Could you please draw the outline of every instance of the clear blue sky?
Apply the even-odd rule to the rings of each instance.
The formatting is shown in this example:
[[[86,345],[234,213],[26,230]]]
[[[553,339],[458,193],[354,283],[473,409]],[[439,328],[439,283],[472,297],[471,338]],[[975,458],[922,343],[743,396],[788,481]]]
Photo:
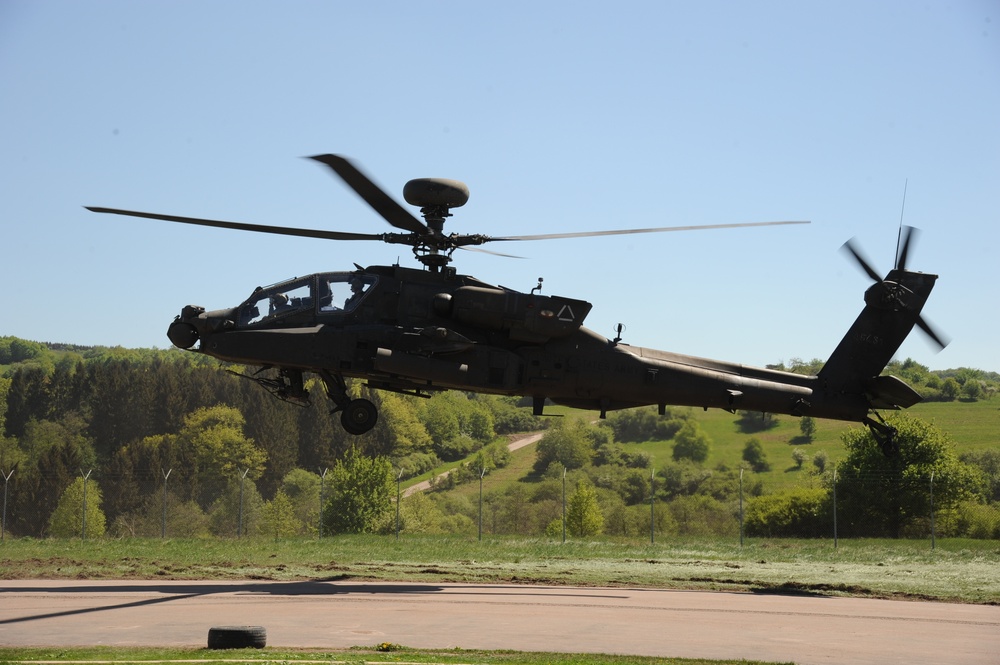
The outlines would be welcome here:
[[[512,235],[658,226],[805,219],[807,226],[532,242],[516,245],[522,261],[466,252],[456,255],[459,270],[489,282],[528,291],[542,275],[546,292],[585,299],[595,305],[585,325],[610,337],[620,321],[631,344],[756,365],[828,356],[860,310],[869,281],[838,248],[854,236],[883,273],[892,266],[905,185],[905,223],[923,230],[908,267],[941,275],[924,314],[954,341],[941,354],[916,330],[898,353],[936,369],[964,366],[1000,371],[998,276],[1000,169],[1000,5],[996,1],[686,2],[148,2],[0,1],[0,279],[7,289],[0,315],[0,334],[44,341],[164,348],[166,326],[186,303],[214,309],[238,304],[257,286],[312,272],[412,260],[406,247],[265,236],[89,213],[84,204],[259,223],[377,233],[392,230],[322,166],[300,157],[332,151],[350,156],[395,196],[410,177],[433,176],[461,179],[471,187],[471,201],[448,222],[451,230]]]

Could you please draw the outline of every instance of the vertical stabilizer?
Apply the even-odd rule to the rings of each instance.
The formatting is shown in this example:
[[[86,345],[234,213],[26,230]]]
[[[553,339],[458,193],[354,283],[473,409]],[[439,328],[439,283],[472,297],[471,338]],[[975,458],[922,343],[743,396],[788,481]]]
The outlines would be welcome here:
[[[869,403],[880,408],[892,408],[888,403],[905,406],[899,402],[912,401],[912,393],[902,400],[897,385],[885,395],[879,394],[877,378],[915,325],[922,323],[920,313],[937,279],[937,275],[894,269],[882,280],[876,282],[865,293],[866,306],[818,375],[828,394],[865,395]]]

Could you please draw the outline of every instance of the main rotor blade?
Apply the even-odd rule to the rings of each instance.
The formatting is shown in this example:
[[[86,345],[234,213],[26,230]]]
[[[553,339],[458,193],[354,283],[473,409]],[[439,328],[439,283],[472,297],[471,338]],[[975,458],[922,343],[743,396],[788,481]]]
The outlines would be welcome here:
[[[476,247],[463,246],[459,245],[457,249],[466,251],[483,253],[506,258],[523,259],[525,257],[497,252]]]
[[[943,337],[936,331],[932,327],[923,316],[919,316],[916,322],[917,326],[938,346],[939,350],[943,350],[951,341]]]
[[[309,157],[328,166],[350,187],[382,217],[393,226],[420,235],[426,235],[430,233],[426,225],[404,208],[356,167],[353,163],[340,155],[326,154]]]
[[[273,226],[195,218],[100,207],[84,206],[92,212],[114,214],[204,226],[292,236],[334,240],[385,240],[388,234],[364,234]]]
[[[882,276],[878,274],[865,257],[860,252],[856,247],[852,238],[843,244],[842,249],[850,253],[858,264],[874,282],[882,282]]]
[[[602,231],[528,235],[520,236],[490,237],[489,241],[517,241],[574,238],[632,234],[682,231],[720,229],[800,224],[809,224],[809,221],[778,221],[773,222],[738,223],[728,224],[702,225],[665,227],[653,228],[611,230]]]

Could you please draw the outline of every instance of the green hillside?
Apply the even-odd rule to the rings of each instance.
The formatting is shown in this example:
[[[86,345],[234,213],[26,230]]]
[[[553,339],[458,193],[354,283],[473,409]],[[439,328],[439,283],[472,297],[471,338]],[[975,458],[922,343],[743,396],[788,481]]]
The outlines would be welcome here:
[[[776,416],[777,426],[760,432],[744,433],[738,427],[736,415],[720,410],[696,411],[692,414],[712,440],[709,457],[704,466],[714,468],[721,464],[731,467],[739,467],[742,463],[742,452],[746,441],[752,437],[760,439],[772,470],[758,475],[770,490],[805,481],[814,466],[807,460],[799,470],[792,457],[793,450],[799,449],[811,458],[820,451],[826,452],[831,464],[840,460],[844,452],[841,436],[847,429],[863,425],[829,420],[815,420],[816,430],[811,441],[804,441],[800,431],[800,419],[789,416]],[[1000,402],[990,400],[977,402],[937,402],[921,403],[908,410],[909,414],[932,423],[948,434],[953,441],[959,454],[967,451],[1000,448]],[[653,455],[655,460],[670,461],[673,442],[668,441],[630,444]]]
[[[777,425],[763,431],[747,433],[740,430],[738,415],[719,410],[692,410],[688,411],[712,441],[708,458],[703,466],[710,469],[723,465],[730,468],[746,466],[742,459],[743,447],[752,436],[761,442],[771,470],[753,475],[764,483],[765,491],[770,492],[788,487],[816,484],[815,467],[810,460],[821,451],[827,455],[830,468],[846,453],[840,435],[863,424],[815,419],[816,429],[811,441],[804,441],[800,429],[800,419],[789,416],[776,416]],[[1000,449],[1000,401],[992,400],[972,402],[930,402],[918,404],[906,413],[934,424],[950,437],[959,455],[965,452]],[[512,482],[536,480],[532,466],[535,459],[535,446],[531,445],[514,452],[511,464],[504,468],[493,471],[486,480],[488,491],[495,491]],[[630,451],[643,451],[651,455],[654,468],[672,461],[673,440],[623,444]],[[561,418],[576,418],[598,423],[595,413],[555,407],[546,410]],[[441,492],[461,496],[472,496],[478,493],[478,483],[472,483]],[[800,468],[792,457],[794,450],[800,450],[808,457]]]

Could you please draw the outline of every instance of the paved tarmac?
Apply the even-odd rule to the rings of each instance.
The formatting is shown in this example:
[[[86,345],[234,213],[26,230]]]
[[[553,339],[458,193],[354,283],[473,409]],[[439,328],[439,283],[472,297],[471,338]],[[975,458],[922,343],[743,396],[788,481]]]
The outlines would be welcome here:
[[[971,665],[1000,664],[1000,607],[831,597],[610,588],[583,588],[501,585],[326,582],[0,581],[0,646],[147,645],[204,647],[209,627],[221,625],[259,625],[266,628],[268,646],[340,648],[389,642],[420,648],[467,648],[609,653],[697,658],[741,658],[806,665],[838,663],[885,665],[893,663]]]

